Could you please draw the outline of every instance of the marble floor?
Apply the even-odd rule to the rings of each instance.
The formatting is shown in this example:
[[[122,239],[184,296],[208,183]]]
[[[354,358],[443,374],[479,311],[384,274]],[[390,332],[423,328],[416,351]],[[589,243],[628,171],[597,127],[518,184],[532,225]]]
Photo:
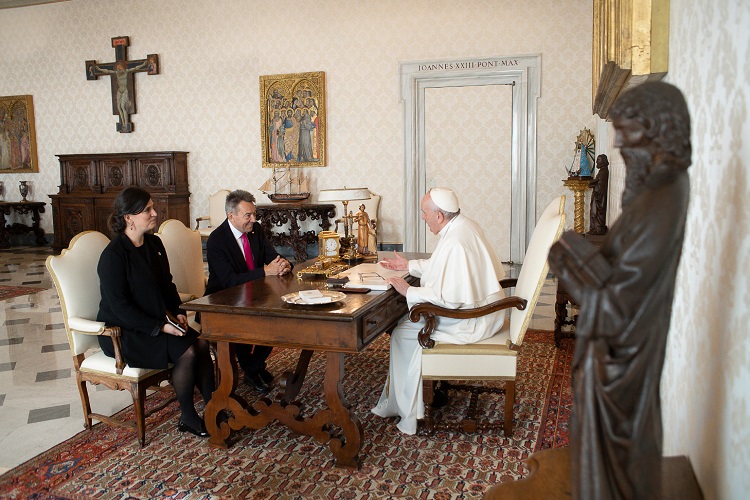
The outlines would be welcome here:
[[[83,431],[83,414],[79,395],[76,385],[72,359],[63,322],[59,299],[45,267],[45,259],[53,253],[50,248],[20,247],[0,252],[0,285],[45,288],[45,290],[0,301],[0,474],[26,461],[47,449]],[[112,391],[102,386],[90,386],[92,410],[105,414],[112,414],[133,403],[127,391]],[[551,278],[545,283],[530,328],[551,330],[553,326],[556,282]]]

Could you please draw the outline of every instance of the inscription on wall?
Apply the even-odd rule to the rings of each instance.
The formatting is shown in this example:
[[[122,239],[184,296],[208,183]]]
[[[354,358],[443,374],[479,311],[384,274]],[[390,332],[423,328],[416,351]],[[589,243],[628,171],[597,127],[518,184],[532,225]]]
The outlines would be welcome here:
[[[519,59],[495,59],[497,60],[475,61],[459,61],[439,63],[434,63],[422,64],[418,66],[418,71],[434,71],[457,70],[482,69],[486,68],[519,66]]]

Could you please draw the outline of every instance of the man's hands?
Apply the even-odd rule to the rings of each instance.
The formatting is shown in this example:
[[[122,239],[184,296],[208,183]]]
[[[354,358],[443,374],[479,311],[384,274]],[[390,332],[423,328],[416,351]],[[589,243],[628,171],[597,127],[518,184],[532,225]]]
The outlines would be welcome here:
[[[397,271],[408,271],[408,260],[394,251],[394,258],[390,259],[387,258],[380,261],[379,264],[386,269]],[[393,286],[401,295],[406,296],[407,289],[410,287],[409,283],[404,279],[400,277],[395,277],[386,279],[386,282]]]
[[[264,271],[266,275],[285,275],[291,271],[291,264],[285,259],[278,255],[272,262],[264,266]]]
[[[403,278],[399,277],[390,278],[386,279],[386,282],[392,285],[397,292],[404,296],[406,296],[407,291],[410,286],[408,282]]]
[[[390,270],[403,271],[408,270],[408,260],[402,256],[398,255],[396,251],[394,251],[394,258],[390,259],[387,258],[380,261],[379,264],[385,268]]]

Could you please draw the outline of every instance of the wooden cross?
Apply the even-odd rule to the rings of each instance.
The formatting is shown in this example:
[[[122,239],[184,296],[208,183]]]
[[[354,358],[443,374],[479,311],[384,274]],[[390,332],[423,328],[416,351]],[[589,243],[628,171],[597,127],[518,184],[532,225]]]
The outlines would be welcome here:
[[[116,53],[116,62],[99,64],[94,60],[85,61],[87,80],[97,80],[99,76],[109,75],[111,83],[113,115],[119,115],[119,121],[116,127],[117,131],[123,133],[130,133],[133,129],[133,125],[128,116],[136,113],[135,90],[133,73],[145,72],[149,75],[155,75],[159,73],[159,60],[157,54],[149,54],[146,59],[127,61],[127,48],[129,44],[129,37],[125,36],[111,38],[112,45]]]

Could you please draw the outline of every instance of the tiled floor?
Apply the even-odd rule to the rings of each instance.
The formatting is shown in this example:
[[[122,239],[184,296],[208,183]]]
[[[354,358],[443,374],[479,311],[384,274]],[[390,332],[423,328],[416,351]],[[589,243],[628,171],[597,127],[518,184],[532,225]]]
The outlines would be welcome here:
[[[59,302],[44,264],[46,257],[52,253],[49,248],[22,247],[0,252],[0,285],[47,288],[47,290],[0,301],[0,474],[82,431],[83,427],[83,414]],[[93,411],[110,415],[132,403],[127,391],[112,391],[102,386],[89,386]],[[554,298],[556,282],[550,278],[543,289],[530,328],[552,330],[554,317]]]

